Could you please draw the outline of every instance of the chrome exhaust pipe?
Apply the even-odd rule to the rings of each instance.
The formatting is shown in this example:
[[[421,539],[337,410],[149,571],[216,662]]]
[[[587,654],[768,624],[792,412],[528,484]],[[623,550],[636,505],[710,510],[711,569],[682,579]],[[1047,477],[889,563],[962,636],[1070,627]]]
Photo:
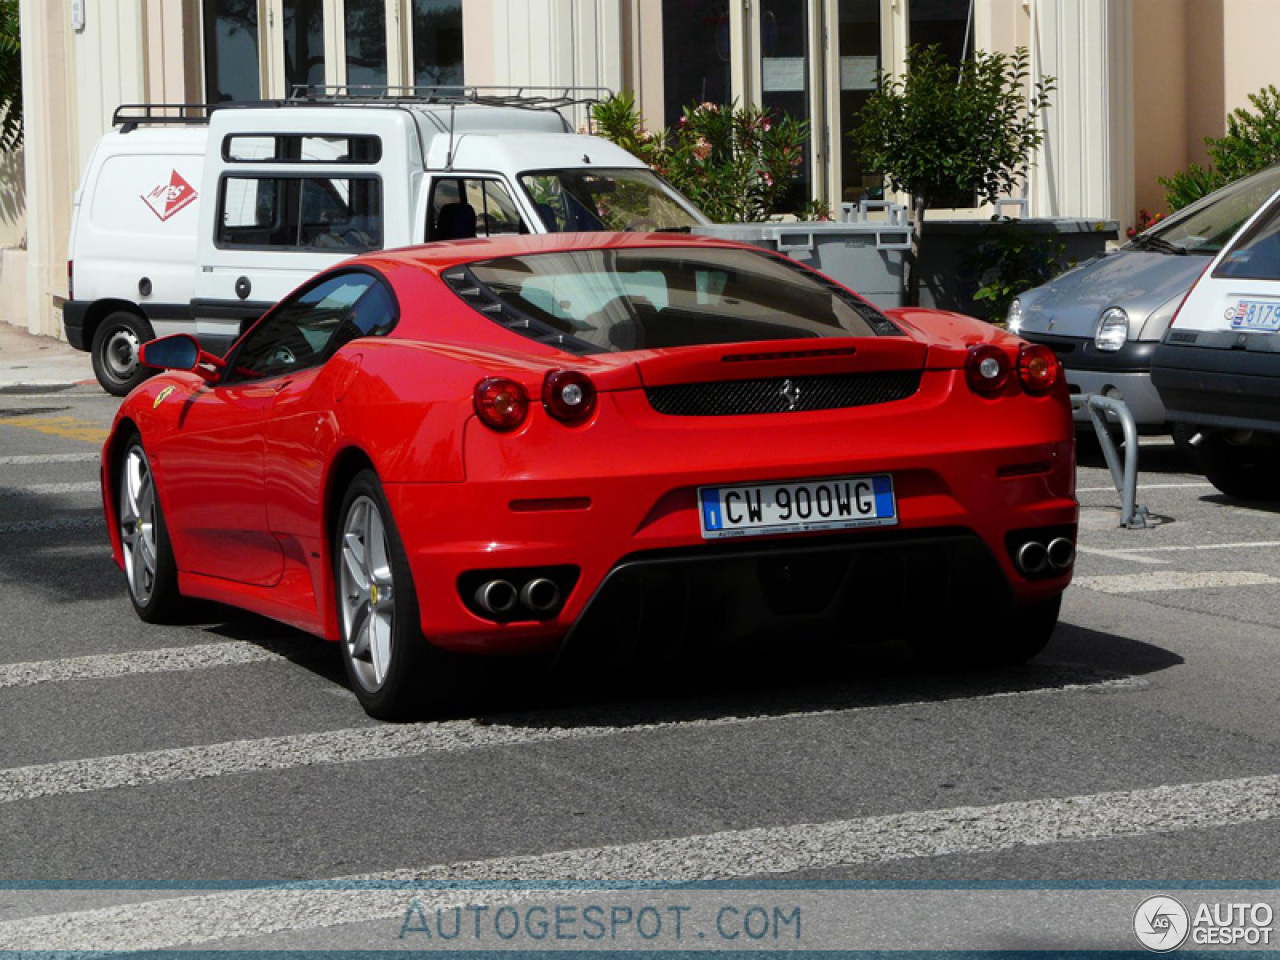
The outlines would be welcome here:
[[[521,589],[519,594],[520,602],[528,609],[536,613],[544,614],[554,609],[560,603],[560,593],[559,588],[555,582],[547,578],[534,578],[526,583]]]
[[[1057,537],[1049,543],[1047,549],[1047,556],[1048,564],[1053,568],[1060,571],[1065,570],[1073,563],[1075,556],[1075,545],[1066,537]]]
[[[1048,550],[1044,545],[1036,541],[1028,541],[1019,548],[1016,555],[1016,565],[1023,574],[1030,576],[1034,576],[1043,572],[1049,563]]]
[[[475,602],[479,608],[487,613],[499,616],[503,616],[513,611],[519,598],[515,587],[507,581],[498,579],[485,582],[477,590],[474,596]]]

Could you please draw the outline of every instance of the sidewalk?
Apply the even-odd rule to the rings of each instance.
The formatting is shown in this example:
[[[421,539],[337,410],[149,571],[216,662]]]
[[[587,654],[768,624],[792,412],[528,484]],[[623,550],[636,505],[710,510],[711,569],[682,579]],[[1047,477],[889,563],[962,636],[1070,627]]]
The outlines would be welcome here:
[[[33,335],[20,328],[0,321],[0,393],[20,393],[30,389],[36,392],[54,391],[84,385],[96,385],[89,353],[76,350],[64,342],[52,337]]]

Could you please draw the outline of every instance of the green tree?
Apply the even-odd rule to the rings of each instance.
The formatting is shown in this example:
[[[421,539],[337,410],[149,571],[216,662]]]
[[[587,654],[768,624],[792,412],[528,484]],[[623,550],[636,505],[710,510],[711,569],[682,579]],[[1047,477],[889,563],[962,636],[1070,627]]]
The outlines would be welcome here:
[[[18,0],[0,0],[0,115],[0,151],[11,152],[21,147],[23,142],[22,70]]]
[[[1166,189],[1166,201],[1172,210],[1177,210],[1233,181],[1280,162],[1280,92],[1272,84],[1247,97],[1256,112],[1237,107],[1227,118],[1227,132],[1222,138],[1204,138],[1211,164],[1207,169],[1195,163],[1167,178],[1159,178],[1159,183]]]
[[[926,212],[933,207],[990,203],[1013,191],[1028,173],[1032,154],[1044,138],[1037,121],[1056,85],[1052,76],[1031,82],[1028,51],[1019,47],[1012,56],[980,50],[958,66],[947,61],[938,46],[911,48],[905,73],[900,79],[884,73],[878,90],[869,97],[849,134],[864,168],[882,171],[890,188],[911,195],[912,245],[906,289],[907,303],[919,303],[919,250]]]

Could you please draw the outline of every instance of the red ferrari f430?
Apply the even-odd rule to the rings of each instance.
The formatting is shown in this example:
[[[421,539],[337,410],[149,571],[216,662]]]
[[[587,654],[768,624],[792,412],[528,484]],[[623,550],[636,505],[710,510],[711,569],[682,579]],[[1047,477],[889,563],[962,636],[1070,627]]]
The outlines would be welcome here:
[[[170,617],[186,596],[206,598],[257,612],[338,643],[352,687],[367,712],[386,719],[444,702],[451,693],[447,664],[459,655],[560,655],[604,663],[648,649],[730,643],[743,635],[823,628],[855,638],[902,637],[927,660],[1021,661],[1041,651],[1053,631],[1075,553],[1074,442],[1066,385],[1053,352],[961,315],[912,308],[881,311],[825,277],[773,253],[716,240],[666,235],[581,234],[465,241],[360,256],[319,275],[274,307],[221,358],[183,334],[145,344],[143,361],[167,371],[141,385],[123,402],[102,454],[102,487],[112,545],[137,613],[148,622]]]

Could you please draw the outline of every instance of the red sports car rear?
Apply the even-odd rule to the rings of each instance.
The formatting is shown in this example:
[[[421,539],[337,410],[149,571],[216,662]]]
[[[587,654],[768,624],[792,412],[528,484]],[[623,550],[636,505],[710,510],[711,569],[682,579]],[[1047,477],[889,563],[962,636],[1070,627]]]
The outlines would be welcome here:
[[[559,655],[593,663],[735,642],[746,635],[821,628],[857,638],[901,636],[928,659],[1022,660],[1049,640],[1075,555],[1073,434],[1066,388],[1052,354],[968,317],[922,310],[880,312],[822,276],[762,250],[685,237],[582,235],[442,244],[359,258],[320,276],[271,312],[221,361],[186,343],[148,345],[146,360],[172,368],[130,395],[104,453],[104,494],[115,547],[140,615],[157,619],[187,595],[233,602],[340,642],[353,687],[370,713],[391,717],[448,692],[443,653]]]

